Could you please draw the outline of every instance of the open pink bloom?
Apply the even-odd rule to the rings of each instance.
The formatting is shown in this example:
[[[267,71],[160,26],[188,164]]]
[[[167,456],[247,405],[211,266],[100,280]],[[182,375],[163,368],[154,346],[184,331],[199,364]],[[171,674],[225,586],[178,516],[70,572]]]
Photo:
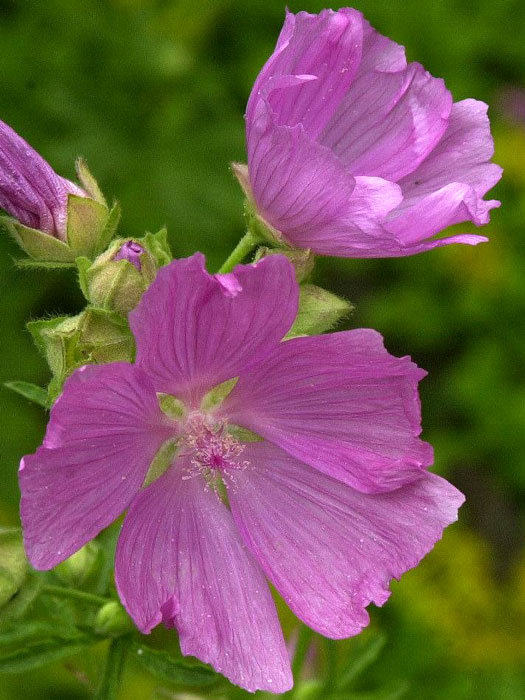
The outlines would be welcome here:
[[[385,257],[410,255],[449,243],[475,244],[487,238],[474,235],[457,235],[442,239],[432,238],[449,225],[471,220],[478,226],[489,222],[489,211],[500,202],[483,200],[483,196],[501,177],[501,167],[489,162],[494,151],[485,104],[469,98],[455,104],[442,79],[433,78],[419,63],[406,63],[404,48],[376,32],[358,11],[347,8],[334,12],[326,9],[318,15],[288,13],[275,49],[255,81],[246,109],[248,172],[238,167],[236,172],[263,219],[280,232],[291,245],[327,255],[351,257]]]
[[[368,622],[367,604],[383,605],[389,595],[388,582],[417,564],[440,537],[444,527],[455,520],[463,496],[445,480],[425,470],[433,458],[430,446],[419,439],[420,417],[417,383],[425,374],[407,358],[395,358],[385,350],[380,334],[366,329],[282,341],[297,313],[298,288],[292,267],[283,256],[274,255],[225,275],[208,275],[201,254],[164,266],[129,318],[137,345],[137,362],[85,367],[73,373],[53,409],[43,445],[21,463],[22,517],[27,552],[35,568],[49,569],[73,553],[128,508],[118,543],[115,568],[118,593],[139,629],[146,634],[160,622],[177,628],[183,653],[197,656],[246,689],[284,692],[292,683],[289,660],[266,577],[271,580],[294,612],[312,628],[335,639],[357,634]],[[177,451],[160,476],[143,485],[155,455],[171,439]],[[210,390],[222,384],[223,401],[212,400]],[[239,378],[229,394],[224,381]],[[168,412],[166,394],[178,398]]]
[[[67,208],[68,195],[86,196],[85,192],[75,184],[57,175],[48,163],[23,139],[10,127],[0,120],[0,207],[26,226],[40,230],[62,240],[66,240]]]

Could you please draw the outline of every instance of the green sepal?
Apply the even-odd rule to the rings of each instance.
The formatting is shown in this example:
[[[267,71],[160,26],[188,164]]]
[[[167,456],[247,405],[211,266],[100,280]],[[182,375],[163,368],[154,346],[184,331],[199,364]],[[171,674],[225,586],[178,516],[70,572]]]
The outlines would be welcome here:
[[[78,157],[75,163],[75,167],[78,178],[83,188],[91,198],[98,202],[107,208],[107,203],[103,194],[100,189],[96,180],[90,171],[84,158]]]
[[[28,258],[22,259],[13,259],[15,267],[22,269],[39,269],[43,270],[70,269],[75,267],[75,262],[52,262],[38,261]]]
[[[14,380],[16,381],[5,382],[3,386],[17,393],[32,402],[44,408],[48,408],[48,397],[47,390],[34,384],[27,382]]]
[[[158,269],[159,268],[168,264],[173,260],[173,255],[168,241],[167,228],[163,228],[154,234],[147,231],[143,238],[136,239],[152,256]]]
[[[67,243],[76,256],[84,255],[91,258],[98,253],[97,248],[109,217],[108,208],[93,199],[70,194],[68,198],[67,213]]]
[[[100,364],[119,361],[133,361],[134,341],[127,322],[118,313],[89,307],[75,317],[63,317],[29,322],[27,326],[38,348],[46,359],[53,375],[48,390],[48,401],[50,405],[60,393],[65,379],[77,368],[85,364],[93,363]]]
[[[28,565],[23,545],[21,530],[17,528],[2,528],[0,531],[0,608],[10,601],[21,587],[25,579],[28,569]]]
[[[156,677],[166,682],[191,686],[209,685],[215,682],[218,677],[213,670],[202,664],[176,659],[171,656],[166,652],[157,650],[133,640],[131,648],[131,654],[138,661],[151,673]]]
[[[42,231],[25,226],[10,217],[0,216],[0,222],[23,250],[34,260],[39,262],[68,263],[74,262],[74,254],[70,248],[66,243],[51,235]]]
[[[110,243],[116,233],[121,216],[121,208],[118,202],[115,202],[110,210],[103,228],[102,228],[95,247],[95,254],[97,255],[103,252]]]
[[[260,246],[257,251],[254,260],[256,262],[265,257],[278,254],[283,255],[290,261],[294,269],[297,282],[300,284],[306,281],[311,274],[315,264],[315,257],[310,249],[295,249],[291,250],[284,248],[269,248],[265,246]]]
[[[304,335],[312,335],[319,334],[331,329],[342,319],[351,314],[354,308],[349,302],[315,285],[305,284],[300,287],[299,310],[295,321],[286,338]]]

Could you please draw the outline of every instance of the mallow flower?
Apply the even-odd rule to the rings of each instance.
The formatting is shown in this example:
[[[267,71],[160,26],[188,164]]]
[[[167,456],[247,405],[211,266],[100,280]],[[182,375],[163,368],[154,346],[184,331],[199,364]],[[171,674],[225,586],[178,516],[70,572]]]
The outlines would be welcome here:
[[[298,287],[291,264],[284,256],[273,255],[224,275],[208,275],[201,254],[163,266],[128,319],[136,341],[136,362],[82,367],[70,377],[53,408],[42,447],[21,461],[22,520],[27,554],[36,569],[49,569],[70,556],[126,510],[116,552],[115,575],[118,594],[140,631],[148,634],[159,622],[178,630],[182,653],[194,655],[246,689],[284,692],[293,685],[289,660],[267,578],[299,618],[326,637],[342,638],[357,634],[369,622],[366,605],[382,605],[389,596],[388,582],[417,564],[455,518],[464,497],[445,480],[427,471],[432,459],[432,448],[420,439],[420,408],[416,384],[425,374],[408,357],[396,358],[387,352],[377,331],[362,329],[281,341],[292,325],[298,306]]]
[[[326,10],[317,15],[288,12],[274,51],[258,75],[248,101],[246,115],[248,167],[236,164],[233,169],[260,217],[283,242],[321,254],[350,257],[385,257],[410,255],[451,243],[476,244],[487,239],[479,235],[461,234],[439,239],[434,237],[450,225],[472,220],[477,225],[488,223],[490,210],[500,202],[482,199],[501,177],[501,167],[491,163],[493,144],[487,114],[487,104],[470,98],[454,103],[442,79],[433,78],[419,63],[407,63],[404,48],[375,31],[357,10],[345,8],[338,11]]]
[[[81,197],[89,196],[84,190],[72,182],[56,174],[49,164],[20,136],[9,126],[0,119],[0,207],[26,227],[38,230],[66,242],[66,235],[68,195],[72,194]]]

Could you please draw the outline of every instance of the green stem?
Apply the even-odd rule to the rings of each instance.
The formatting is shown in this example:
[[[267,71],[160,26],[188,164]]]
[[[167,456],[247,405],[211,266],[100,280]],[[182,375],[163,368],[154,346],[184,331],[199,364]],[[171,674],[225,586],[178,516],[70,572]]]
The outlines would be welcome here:
[[[110,599],[100,596],[73,589],[66,588],[59,586],[46,584],[42,587],[41,592],[59,597],[68,598],[100,606],[100,605],[104,605],[110,601]]]
[[[247,231],[245,235],[241,239],[237,245],[218,271],[221,274],[227,273],[231,271],[235,265],[239,264],[255,247],[260,241],[260,239],[253,235],[251,231]]]
[[[128,637],[119,637],[111,642],[106,659],[103,675],[98,689],[93,700],[115,700],[117,699],[120,682],[124,665],[129,639]]]

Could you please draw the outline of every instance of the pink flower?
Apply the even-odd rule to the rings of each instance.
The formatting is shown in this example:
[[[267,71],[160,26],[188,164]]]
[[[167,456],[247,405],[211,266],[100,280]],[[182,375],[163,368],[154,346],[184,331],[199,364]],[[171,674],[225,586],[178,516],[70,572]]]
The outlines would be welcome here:
[[[440,537],[445,526],[454,521],[464,497],[446,481],[426,470],[432,459],[431,447],[420,439],[420,410],[416,383],[425,375],[407,358],[394,358],[384,349],[380,335],[372,330],[356,330],[282,341],[297,313],[298,288],[291,265],[282,255],[269,256],[255,265],[238,266],[229,275],[208,275],[200,253],[162,268],[129,319],[137,344],[137,362],[84,367],[73,374],[53,409],[42,447],[22,460],[20,475],[22,495],[21,513],[28,555],[35,568],[49,569],[73,553],[127,509],[118,545],[115,568],[118,593],[138,628],[146,634],[160,622],[178,629],[182,653],[195,655],[246,689],[285,692],[292,684],[289,660],[273,602],[265,578],[269,578],[298,617],[324,635],[339,638],[357,634],[368,623],[367,604],[382,605],[389,596],[388,581],[416,565]],[[174,456],[151,478],[150,465],[171,440]],[[212,400],[209,390],[221,384],[223,401]],[[222,383],[238,378],[229,394]],[[158,404],[173,396],[171,410]]]
[[[83,190],[72,182],[57,175],[48,163],[23,139],[10,127],[0,120],[0,207],[26,226],[40,230],[64,241],[66,240],[67,209],[68,195],[87,196]]]
[[[454,103],[442,80],[431,77],[418,62],[407,64],[403,48],[376,32],[357,10],[347,8],[334,12],[326,9],[318,15],[288,13],[275,49],[255,81],[246,109],[248,172],[237,166],[237,174],[249,196],[253,199],[260,215],[294,247],[309,248],[320,254],[353,257],[385,257],[410,255],[450,243],[477,244],[487,238],[465,234],[439,239],[432,238],[449,225],[471,220],[478,226],[489,222],[489,210],[500,205],[496,200],[484,201],[483,196],[501,178],[501,167],[489,162],[494,152],[485,103],[470,99]]]

